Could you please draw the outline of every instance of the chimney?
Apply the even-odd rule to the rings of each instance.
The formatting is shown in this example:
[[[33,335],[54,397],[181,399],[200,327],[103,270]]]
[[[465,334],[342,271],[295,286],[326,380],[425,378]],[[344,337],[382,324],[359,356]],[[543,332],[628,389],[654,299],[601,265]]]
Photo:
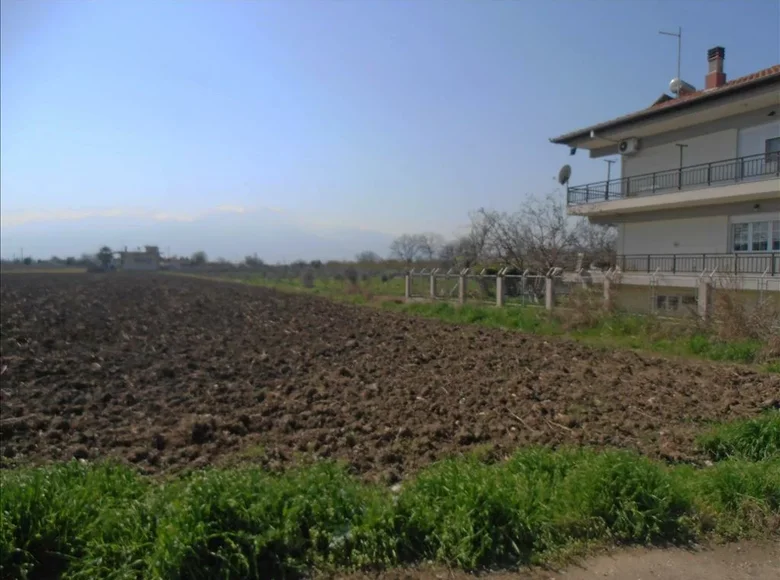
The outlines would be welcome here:
[[[708,73],[705,78],[705,89],[711,89],[720,87],[724,85],[726,81],[726,76],[723,70],[723,64],[725,57],[725,48],[718,46],[708,50]]]

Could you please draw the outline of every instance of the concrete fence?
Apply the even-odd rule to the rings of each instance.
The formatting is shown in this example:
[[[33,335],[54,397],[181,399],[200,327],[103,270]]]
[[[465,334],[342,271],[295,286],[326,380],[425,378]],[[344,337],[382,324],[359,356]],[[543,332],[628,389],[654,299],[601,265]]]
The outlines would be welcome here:
[[[543,275],[526,272],[522,274],[507,274],[505,268],[496,274],[474,273],[467,269],[456,271],[424,270],[407,272],[405,276],[405,299],[453,300],[460,304],[469,302],[490,303],[500,307],[514,304],[521,305],[536,305],[550,311],[566,305],[565,297],[579,289],[586,289],[600,296],[606,309],[614,305],[618,288],[624,281],[619,272],[591,272],[567,273],[557,268],[553,268]],[[695,290],[696,301],[695,312],[698,317],[706,320],[712,315],[714,289],[718,286],[718,281],[711,276],[701,275],[694,279],[686,279],[682,286]],[[651,293],[655,283],[651,281],[647,288]],[[639,283],[633,287],[642,288],[643,284]]]

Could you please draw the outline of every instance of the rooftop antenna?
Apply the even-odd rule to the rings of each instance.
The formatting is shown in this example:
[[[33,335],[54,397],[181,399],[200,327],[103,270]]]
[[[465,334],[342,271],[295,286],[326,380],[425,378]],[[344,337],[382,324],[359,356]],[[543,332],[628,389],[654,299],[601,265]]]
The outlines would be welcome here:
[[[677,37],[678,41],[677,64],[677,74],[675,78],[681,79],[681,51],[682,29],[678,25],[678,32],[659,31],[659,34],[664,35],[670,36]],[[679,88],[675,92],[678,97],[680,96],[680,92]]]

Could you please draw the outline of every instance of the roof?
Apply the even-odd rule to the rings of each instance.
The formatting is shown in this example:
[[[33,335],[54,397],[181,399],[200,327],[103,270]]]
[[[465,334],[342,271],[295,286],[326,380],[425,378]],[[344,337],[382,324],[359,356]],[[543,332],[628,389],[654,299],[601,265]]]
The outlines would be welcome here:
[[[649,107],[614,119],[581,129],[550,139],[551,143],[562,144],[567,144],[577,139],[590,135],[591,131],[598,131],[615,128],[689,107],[707,101],[766,85],[780,80],[780,64],[750,74],[727,82],[717,88],[698,91],[667,100],[660,98]]]

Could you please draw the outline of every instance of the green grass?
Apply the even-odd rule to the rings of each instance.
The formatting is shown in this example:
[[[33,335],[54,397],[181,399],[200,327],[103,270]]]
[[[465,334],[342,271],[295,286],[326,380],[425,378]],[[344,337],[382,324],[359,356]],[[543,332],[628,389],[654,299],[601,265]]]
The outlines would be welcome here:
[[[768,525],[780,516],[780,458],[754,462],[730,459],[708,469],[669,467],[627,452],[528,449],[503,462],[487,464],[472,456],[449,460],[430,467],[405,483],[398,493],[357,480],[336,464],[322,463],[275,475],[256,468],[210,469],[163,482],[147,479],[126,467],[109,464],[90,465],[78,463],[0,472],[0,566],[1,577],[34,578],[61,576],[72,578],[294,578],[315,570],[338,570],[432,561],[468,569],[542,562],[598,543],[686,543],[716,532],[728,537],[769,533]]]
[[[769,411],[758,417],[753,419],[732,422],[716,426],[699,438],[699,446],[715,461],[730,458],[736,458],[754,461],[758,461],[766,459],[780,458],[780,411]]]

